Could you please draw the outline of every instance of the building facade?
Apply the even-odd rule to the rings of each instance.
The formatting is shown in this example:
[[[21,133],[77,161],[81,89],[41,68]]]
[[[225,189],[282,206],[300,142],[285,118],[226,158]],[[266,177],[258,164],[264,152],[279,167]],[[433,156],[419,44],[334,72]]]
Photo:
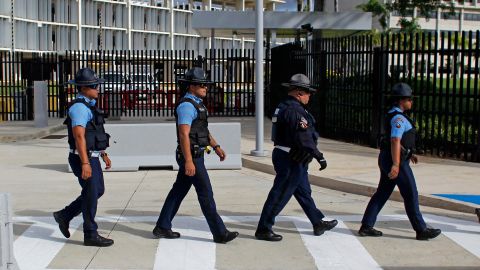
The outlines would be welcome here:
[[[239,48],[254,49],[254,40],[250,37],[215,37],[212,41],[210,37],[198,35],[191,23],[194,10],[233,10],[238,11],[253,10],[255,1],[245,0],[224,0],[220,1],[205,0],[198,2],[191,0],[186,0],[182,3],[177,0],[29,0],[0,0],[0,50],[27,52],[47,52],[73,50],[185,50],[202,51],[209,48]],[[277,0],[267,0],[264,7],[268,10],[274,10],[276,5],[284,2]]]
[[[455,8],[455,14],[450,14],[450,10],[438,10],[430,14],[430,18],[428,19],[423,16],[416,10],[411,10],[411,17],[415,17],[423,30],[440,32],[441,31],[476,31],[480,29],[480,0],[467,0],[463,1],[453,0],[451,1],[441,1],[448,5],[453,4]],[[393,29],[398,29],[399,27],[398,22],[400,18],[397,13],[392,13],[389,20],[389,27]]]
[[[480,0],[466,0],[462,1],[454,0],[449,1],[441,1],[448,5],[453,4],[455,8],[455,14],[451,15],[449,10],[439,10],[430,14],[430,18],[427,19],[419,14],[417,10],[411,10],[410,16],[416,17],[421,28],[428,31],[475,31],[480,29]],[[336,12],[359,11],[358,5],[368,2],[367,0],[334,0],[330,1],[323,1],[324,5],[323,10],[326,12]],[[400,17],[398,13],[392,13],[389,17],[387,28],[398,29],[400,28],[398,24]],[[374,28],[380,28],[379,22],[374,20]],[[391,0],[383,0],[385,3],[393,1]]]

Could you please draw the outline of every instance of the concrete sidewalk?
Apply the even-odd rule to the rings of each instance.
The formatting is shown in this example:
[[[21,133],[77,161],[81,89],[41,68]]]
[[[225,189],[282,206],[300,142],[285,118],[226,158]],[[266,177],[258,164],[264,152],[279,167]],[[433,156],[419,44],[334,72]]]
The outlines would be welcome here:
[[[319,164],[315,161],[311,163],[309,170],[311,183],[318,186],[355,194],[370,196],[374,193],[377,187],[380,175],[377,163],[379,150],[367,147],[321,138],[319,142],[319,148],[323,152],[328,163],[328,168],[320,173]],[[450,199],[433,195],[431,194],[461,194],[480,195],[480,164],[425,156],[419,156],[420,163],[412,166],[416,179],[422,205],[469,213],[473,214],[480,205]],[[271,161],[271,155],[273,148],[273,144],[270,139],[271,133],[271,123],[270,119],[265,119],[265,148],[268,152],[268,156],[263,158],[251,156],[250,151],[255,148],[255,119],[242,118],[242,155],[244,167],[268,173],[274,173]],[[402,201],[400,194],[397,190],[391,198],[395,200]]]
[[[10,121],[0,122],[0,143],[4,143],[20,141],[25,141],[43,137],[51,134],[66,128],[63,124],[64,119],[56,118],[49,118],[48,123],[48,127],[42,128],[36,128],[33,121]]]
[[[377,165],[378,150],[371,148],[343,142],[320,138],[319,147],[324,154],[328,162],[328,168],[322,172],[318,171],[319,166],[316,162],[312,162],[309,171],[312,184],[330,189],[367,196],[371,196],[375,191],[378,184],[379,172]],[[473,213],[480,205],[446,198],[433,195],[434,194],[467,194],[480,195],[480,182],[477,178],[480,174],[480,163],[470,163],[456,160],[442,159],[434,157],[420,156],[420,164],[412,165],[415,174],[420,195],[420,201],[422,205],[469,213]],[[271,153],[273,149],[273,145],[270,139],[271,123],[269,119],[265,118],[265,148],[268,152],[268,156],[262,158],[250,156],[250,151],[255,148],[255,117],[223,117],[221,118],[211,118],[211,122],[240,122],[242,126],[242,159],[244,167],[260,171],[265,173],[274,174],[271,158]],[[43,137],[64,129],[63,119],[51,118],[49,122],[49,128],[35,129],[32,121],[16,122],[6,122],[0,123],[0,142],[25,141]],[[121,123],[158,123],[175,121],[171,116],[162,118],[121,118]],[[402,201],[400,194],[396,190],[391,199]],[[108,122],[113,124],[119,120]],[[66,134],[66,130],[60,133]]]
[[[97,215],[100,233],[113,238],[116,244],[110,248],[83,247],[82,218],[78,217],[71,221],[71,239],[64,239],[52,217],[52,212],[60,209],[77,197],[81,190],[74,176],[66,171],[67,146],[66,131],[62,130],[47,139],[38,139],[0,144],[0,169],[1,173],[0,191],[11,193],[14,213],[15,254],[21,270],[56,269],[72,270],[83,269],[197,269],[240,270],[287,269],[292,270],[315,269],[466,269],[480,269],[480,228],[474,215],[423,206],[422,211],[428,224],[433,227],[442,229],[443,234],[432,241],[416,241],[414,232],[405,215],[403,204],[398,202],[389,202],[381,212],[376,226],[384,232],[384,238],[364,238],[356,236],[361,218],[369,197],[312,186],[312,195],[316,204],[329,219],[336,218],[340,224],[333,230],[319,237],[313,236],[311,225],[299,204],[293,198],[277,219],[275,231],[284,236],[284,241],[277,243],[257,241],[253,237],[263,204],[272,185],[273,175],[246,168],[239,170],[220,170],[210,171],[217,207],[228,227],[241,233],[238,239],[226,245],[214,244],[198,203],[195,192],[191,191],[185,199],[174,222],[174,229],[182,232],[182,238],[174,240],[153,239],[151,232],[166,197],[175,179],[176,172],[167,170],[154,170],[131,172],[105,172],[106,193],[100,200]],[[253,144],[248,131],[254,119],[221,118],[212,121],[238,121],[244,123],[244,151],[248,152]],[[334,151],[330,152],[325,151],[332,171],[343,172],[335,167],[343,159],[333,160]],[[265,167],[270,166],[269,159],[264,158]],[[372,166],[372,175],[377,169]]]

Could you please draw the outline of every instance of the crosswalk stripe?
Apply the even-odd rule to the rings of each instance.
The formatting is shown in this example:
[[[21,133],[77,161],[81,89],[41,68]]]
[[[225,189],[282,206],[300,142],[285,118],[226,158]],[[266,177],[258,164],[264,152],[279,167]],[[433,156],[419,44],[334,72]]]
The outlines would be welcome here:
[[[66,240],[59,230],[57,225],[52,218],[43,222],[39,222],[36,218],[23,219],[24,222],[34,223],[14,242],[14,252],[19,268],[23,270],[31,270],[46,269],[50,263],[65,244]],[[70,231],[74,233],[79,224],[72,223]]]
[[[432,215],[426,215],[425,218],[427,223],[429,223],[434,227],[441,229],[443,234],[474,255],[480,258],[480,228],[479,224],[473,222]]]
[[[215,269],[216,257],[216,246],[212,239],[209,229],[204,218],[189,218],[181,217],[175,219],[173,223],[174,229],[182,234],[181,238],[173,240],[169,239],[160,239],[157,250],[153,269],[158,270],[174,270],[187,269],[210,270]]]
[[[351,270],[356,269],[360,270],[367,269],[381,269],[381,268],[359,241],[351,232],[343,221],[339,221],[337,226],[331,231],[327,232],[320,237],[317,237],[312,234],[312,227],[309,221],[305,219],[295,219],[294,222],[301,235],[303,242],[313,258],[318,269],[326,269]]]
[[[313,258],[318,269],[381,269],[378,264],[344,222],[360,222],[362,215],[340,215],[328,217],[338,219],[339,223],[336,228],[321,237],[315,237],[312,233],[312,228],[307,218],[295,216],[280,216],[275,220],[293,222],[298,230],[306,248]],[[212,240],[212,236],[204,217],[184,216],[178,216],[173,220],[175,230],[182,234],[182,238],[173,240],[163,239],[159,240],[156,253],[153,269],[190,269],[211,270],[215,269],[216,261],[216,245]],[[66,240],[61,233],[52,217],[14,217],[14,223],[33,223],[14,243],[14,249],[17,261],[20,269],[47,269],[48,266],[65,244]],[[424,215],[426,222],[433,227],[442,229],[444,235],[480,259],[480,226],[474,222],[433,215]],[[123,223],[156,222],[157,216],[129,216],[125,217],[111,216],[103,216],[96,219],[100,222],[118,222]],[[259,216],[225,216],[221,218],[227,223],[258,222]],[[395,221],[408,220],[405,215],[385,215],[379,216],[378,221]],[[71,221],[71,234],[81,223],[81,217]]]

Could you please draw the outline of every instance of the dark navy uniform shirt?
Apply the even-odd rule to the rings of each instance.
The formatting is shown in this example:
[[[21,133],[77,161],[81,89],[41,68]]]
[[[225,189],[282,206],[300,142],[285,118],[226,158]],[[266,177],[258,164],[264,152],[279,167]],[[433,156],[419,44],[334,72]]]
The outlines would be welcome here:
[[[317,148],[317,143],[319,135],[315,129],[315,119],[298,100],[290,96],[278,106],[272,118],[273,126],[272,135],[272,139],[275,145],[292,148],[297,147],[302,149],[312,154],[315,159],[322,159],[322,154]]]

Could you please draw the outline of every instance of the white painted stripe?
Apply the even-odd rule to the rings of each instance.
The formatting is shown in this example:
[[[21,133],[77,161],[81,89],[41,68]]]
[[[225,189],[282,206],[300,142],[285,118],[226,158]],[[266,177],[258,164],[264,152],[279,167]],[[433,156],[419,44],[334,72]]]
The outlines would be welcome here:
[[[206,221],[204,218],[184,217],[176,217],[173,223],[174,230],[181,233],[181,238],[177,239],[161,239],[158,246],[153,269],[158,270],[164,269],[167,270],[177,270],[186,269],[211,270],[215,269],[216,257],[216,245],[212,240],[212,236]]]
[[[473,222],[445,217],[439,216],[429,215],[425,215],[426,222],[432,227],[441,229],[443,234],[474,255],[480,258],[480,228],[479,224]]]
[[[320,237],[313,236],[310,223],[305,217],[287,216],[279,216],[276,221],[290,221],[295,223],[307,248],[314,259],[318,269],[370,269],[381,268],[375,261],[352,232],[342,222],[333,230]],[[180,239],[170,240],[164,239],[160,240],[157,249],[154,269],[215,269],[216,257],[216,246],[212,239],[207,223],[203,217],[179,216],[174,219],[174,228],[183,235]],[[14,217],[16,223],[21,222],[34,223],[14,242],[14,250],[20,269],[46,269],[64,245],[66,241],[60,232],[52,217]],[[432,215],[425,215],[426,222],[433,227],[442,229],[444,235],[469,252],[480,258],[480,226],[474,222]],[[127,217],[105,216],[96,220],[101,221],[126,223],[147,222],[155,222],[158,216],[131,216]],[[259,216],[224,216],[224,221],[229,223],[258,222]],[[363,216],[359,215],[343,215],[331,217],[339,220],[359,222]],[[406,215],[390,215],[386,216],[379,216],[379,221],[388,221],[407,220]],[[75,219],[71,226],[71,232],[80,225],[81,219]]]
[[[120,217],[116,216],[100,216],[96,218],[97,222],[114,222],[127,223],[134,222],[132,223],[141,222],[156,222],[159,216],[124,216]],[[222,219],[226,222],[259,222],[259,216],[222,216]],[[52,219],[49,217],[15,217],[12,219],[16,222],[47,222]],[[333,216],[329,216],[330,218],[344,221],[349,222],[360,222],[362,218],[362,215],[337,215]],[[408,220],[407,216],[403,215],[386,215],[382,216],[379,216],[377,220],[380,221],[389,221]],[[292,216],[279,216],[275,219],[278,221],[291,221],[298,217]],[[198,218],[195,216],[177,216],[174,220]]]
[[[34,224],[29,227],[14,243],[14,250],[19,269],[26,270],[33,270],[46,269],[50,263],[62,248],[67,240],[61,233],[56,222],[54,221],[53,217],[49,218],[46,222],[37,222],[34,217],[30,219],[23,219],[24,222],[33,222]],[[70,231],[73,234],[79,225],[79,222],[71,222]]]
[[[306,219],[296,218],[294,222],[306,247],[313,258],[318,269],[343,269],[347,270],[377,269],[381,268],[359,241],[342,221],[339,221],[337,226],[331,231],[326,232],[320,237],[313,235],[311,223]]]

